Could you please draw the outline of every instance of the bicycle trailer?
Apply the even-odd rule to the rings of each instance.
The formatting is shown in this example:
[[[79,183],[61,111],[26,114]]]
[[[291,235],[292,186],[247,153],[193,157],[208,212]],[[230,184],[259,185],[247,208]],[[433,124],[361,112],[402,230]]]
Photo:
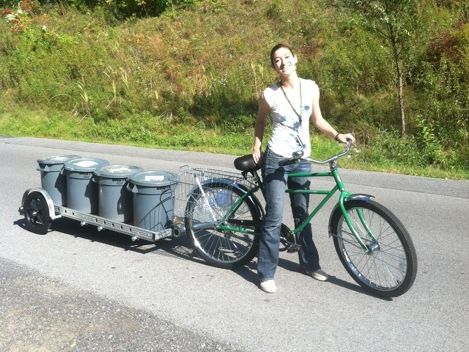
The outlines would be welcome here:
[[[25,219],[28,230],[40,234],[46,234],[52,222],[59,218],[67,218],[79,221],[81,226],[92,225],[99,231],[106,229],[130,236],[133,240],[142,239],[153,242],[163,238],[180,235],[184,232],[176,222],[174,213],[175,187],[178,182],[178,175],[170,172],[146,171],[137,166],[117,165],[110,165],[107,160],[85,158],[75,155],[66,155],[38,159],[38,169],[41,173],[41,187],[27,189],[23,195],[19,212]]]

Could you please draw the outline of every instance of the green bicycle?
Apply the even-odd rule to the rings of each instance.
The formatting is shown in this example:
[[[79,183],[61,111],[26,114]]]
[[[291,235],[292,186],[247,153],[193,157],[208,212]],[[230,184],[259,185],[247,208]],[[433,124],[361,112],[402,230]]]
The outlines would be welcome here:
[[[354,280],[366,290],[374,294],[387,297],[395,297],[403,294],[411,288],[417,274],[417,257],[413,243],[405,227],[392,212],[376,201],[372,200],[373,196],[364,194],[352,194],[347,192],[339,175],[338,160],[351,150],[352,145],[350,141],[341,152],[324,161],[307,159],[316,164],[329,164],[329,172],[291,173],[287,177],[327,177],[335,180],[335,185],[329,190],[286,190],[286,192],[297,192],[324,196],[302,224],[291,230],[282,223],[281,232],[282,249],[291,252],[299,250],[296,238],[302,230],[331,198],[338,191],[339,199],[329,218],[329,233],[332,238],[337,253],[344,267]],[[264,211],[262,204],[257,196],[258,192],[263,193],[263,184],[251,155],[246,155],[235,160],[234,165],[242,174],[221,173],[214,170],[191,170],[196,181],[189,192],[185,213],[185,228],[192,240],[197,253],[211,265],[224,268],[232,268],[249,263],[257,255],[259,230]],[[297,162],[302,156],[298,155],[284,160],[284,164]]]

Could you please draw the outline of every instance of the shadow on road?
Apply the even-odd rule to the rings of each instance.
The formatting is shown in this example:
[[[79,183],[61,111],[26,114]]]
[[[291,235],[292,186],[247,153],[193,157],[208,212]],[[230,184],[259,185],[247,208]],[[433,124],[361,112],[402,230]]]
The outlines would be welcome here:
[[[383,300],[388,301],[392,301],[392,299],[390,298],[374,295],[366,291],[358,285],[346,281],[338,278],[334,276],[330,276],[328,281],[326,283],[332,284],[344,289],[346,289],[362,294]],[[256,271],[256,263],[251,261],[248,265],[238,268],[233,271],[249,282],[256,286],[258,285],[258,279]],[[290,271],[303,275],[300,270],[298,263],[288,260],[281,258],[280,257],[278,266]]]
[[[391,298],[375,295],[366,291],[358,285],[345,281],[334,276],[330,276],[328,282],[343,288],[375,298],[386,301],[392,301],[393,299]]]
[[[379,296],[366,291],[360,286],[356,284],[346,281],[336,277],[337,276],[330,275],[327,283],[335,285],[341,288],[347,289],[355,292],[376,298],[387,301],[392,301],[392,299],[390,298]],[[279,259],[279,266],[287,270],[291,271],[296,272],[303,275],[301,271],[298,263],[289,260],[283,259]]]
[[[162,239],[154,243],[139,239],[134,241],[127,235],[107,230],[98,231],[95,226],[81,226],[79,222],[64,218],[60,218],[53,221],[51,225],[51,231],[56,231],[76,237],[86,239],[92,242],[98,242],[142,254],[157,252],[157,253],[195,262],[205,265],[209,265],[197,256],[196,252],[192,249],[192,245],[188,236],[183,236],[176,238],[170,238]],[[328,282],[342,288],[383,300],[392,301],[392,299],[375,295],[365,291],[360,286],[338,278],[334,276],[330,276]],[[258,281],[255,262],[251,262],[244,266],[234,269],[233,272],[239,275],[247,281],[256,286],[258,285]],[[301,274],[298,263],[281,258],[279,261],[279,266],[287,270]],[[28,231],[27,225],[25,219],[18,219],[14,224]]]
[[[388,301],[392,301],[392,299],[390,298],[379,296],[366,291],[360,286],[356,284],[346,281],[336,277],[337,276],[330,275],[327,283],[335,285],[341,288],[346,289],[362,294],[383,300]],[[301,271],[298,263],[289,260],[283,259],[279,259],[279,266],[287,270],[291,271],[296,272],[303,275]]]
[[[178,238],[167,238],[159,240],[156,242],[151,242],[140,239],[134,241],[127,235],[105,229],[99,232],[95,226],[89,225],[81,226],[79,222],[64,218],[60,218],[53,221],[51,225],[49,234],[55,231],[72,236],[76,238],[80,238],[88,240],[92,242],[97,242],[123,249],[123,250],[136,252],[141,254],[145,254],[154,252],[160,254],[165,254],[170,256],[193,261],[203,263],[196,255],[189,240],[185,235]],[[26,221],[22,218],[13,223],[29,232]]]

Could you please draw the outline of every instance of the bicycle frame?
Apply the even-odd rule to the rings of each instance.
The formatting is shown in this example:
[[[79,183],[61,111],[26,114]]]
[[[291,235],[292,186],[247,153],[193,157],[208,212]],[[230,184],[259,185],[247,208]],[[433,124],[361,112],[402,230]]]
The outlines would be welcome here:
[[[331,164],[331,170],[327,172],[288,173],[288,178],[301,177],[332,177],[336,184],[329,190],[312,189],[306,190],[299,190],[285,189],[286,193],[294,193],[314,195],[324,195],[323,199],[318,204],[309,214],[305,220],[292,230],[293,234],[298,235],[303,231],[307,224],[311,222],[314,217],[323,207],[338,190],[339,192],[339,206],[346,222],[350,230],[357,241],[364,250],[368,251],[370,250],[358,234],[346,209],[344,204],[347,198],[351,196],[351,193],[347,192],[336,167]],[[375,241],[377,240],[369,228],[364,219],[363,214],[359,212],[359,217],[362,224],[365,228],[369,236]]]
[[[374,250],[366,245],[358,233],[350,217],[345,208],[345,202],[352,194],[346,191],[343,183],[341,179],[335,163],[330,163],[330,171],[326,172],[294,172],[288,174],[287,178],[302,177],[332,177],[336,183],[330,190],[316,189],[297,190],[286,188],[285,193],[296,193],[314,195],[323,195],[323,198],[316,207],[312,210],[304,221],[291,231],[296,236],[302,232],[307,225],[331,198],[338,190],[340,192],[339,199],[339,207],[352,234],[362,249],[368,252]],[[237,200],[219,222],[217,229],[224,231],[234,231],[248,233],[254,232],[242,226],[234,226],[225,224],[232,214],[236,211],[246,198],[251,197],[260,189],[264,195],[263,184],[259,176],[255,173],[257,181],[257,185],[250,189],[246,190],[246,193]],[[376,238],[365,222],[362,211],[358,211],[358,216],[360,221],[367,233],[373,240],[373,242],[377,242]]]

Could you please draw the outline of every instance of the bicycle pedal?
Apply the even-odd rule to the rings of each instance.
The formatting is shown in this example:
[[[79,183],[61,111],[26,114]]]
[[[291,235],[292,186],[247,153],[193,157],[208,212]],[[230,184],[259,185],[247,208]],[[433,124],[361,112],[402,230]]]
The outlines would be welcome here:
[[[298,244],[292,244],[288,247],[287,251],[288,253],[292,253],[297,252],[300,250],[301,246]]]

